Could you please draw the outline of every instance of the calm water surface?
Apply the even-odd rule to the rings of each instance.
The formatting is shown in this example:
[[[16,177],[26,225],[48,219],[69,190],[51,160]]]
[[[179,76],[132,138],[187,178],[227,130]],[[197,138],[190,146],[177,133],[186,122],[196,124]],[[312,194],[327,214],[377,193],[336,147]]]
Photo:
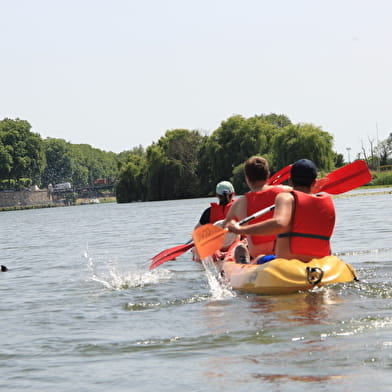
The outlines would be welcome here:
[[[160,251],[189,241],[193,227],[202,211],[212,199],[201,199],[119,205],[107,204],[48,209],[0,212],[0,263],[8,266],[9,271],[0,275],[0,318],[1,334],[0,357],[0,391],[15,391],[259,391],[264,387],[271,391],[385,391],[392,386],[392,194],[363,195],[364,191],[354,191],[335,199],[337,222],[333,240],[333,251],[356,268],[361,282],[336,285],[313,292],[281,296],[261,296],[242,294],[219,286],[213,276],[199,264],[191,262],[190,252],[149,272],[149,258]]]

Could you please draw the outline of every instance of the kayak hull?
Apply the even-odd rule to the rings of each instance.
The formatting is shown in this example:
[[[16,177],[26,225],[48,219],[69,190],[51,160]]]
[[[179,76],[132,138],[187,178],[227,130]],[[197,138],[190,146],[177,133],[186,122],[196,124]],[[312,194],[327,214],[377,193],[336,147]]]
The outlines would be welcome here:
[[[346,263],[336,256],[327,256],[319,259],[313,259],[309,262],[303,262],[299,260],[275,259],[264,264],[259,265],[251,264],[241,264],[229,261],[223,262],[221,269],[222,276],[229,284],[234,289],[259,294],[287,294],[302,291],[306,291],[316,287],[321,287],[328,284],[350,282],[356,280],[355,270],[351,265]]]

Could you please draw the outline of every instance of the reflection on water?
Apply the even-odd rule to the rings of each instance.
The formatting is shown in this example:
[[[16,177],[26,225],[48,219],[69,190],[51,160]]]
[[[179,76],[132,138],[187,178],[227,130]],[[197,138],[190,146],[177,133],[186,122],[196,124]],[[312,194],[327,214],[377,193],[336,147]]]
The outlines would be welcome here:
[[[320,289],[316,289],[310,292],[299,293],[295,295],[284,295],[271,297],[263,296],[254,296],[251,300],[251,309],[257,313],[273,313],[279,320],[279,322],[296,322],[304,325],[318,323],[330,315],[331,305],[335,305],[342,301],[334,290],[327,288]]]
[[[265,335],[265,331],[269,332],[275,328],[281,328],[288,325],[292,327],[305,327],[308,325],[318,325],[321,323],[328,323],[328,318],[331,314],[334,306],[343,302],[337,291],[329,288],[322,288],[310,292],[298,293],[294,295],[261,296],[253,295],[247,296],[243,294],[240,295],[241,302],[245,302],[245,307],[240,310],[229,302],[225,301],[220,302],[210,301],[205,304],[205,320],[206,324],[213,334],[225,333],[235,320],[236,325],[243,323],[244,327],[243,331],[249,330],[249,321],[252,325],[257,325],[258,329],[254,338],[260,338]]]

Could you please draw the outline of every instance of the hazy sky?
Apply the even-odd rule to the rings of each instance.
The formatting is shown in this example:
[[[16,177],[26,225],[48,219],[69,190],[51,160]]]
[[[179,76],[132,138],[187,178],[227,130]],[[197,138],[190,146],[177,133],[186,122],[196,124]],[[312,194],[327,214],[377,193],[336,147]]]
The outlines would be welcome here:
[[[226,119],[236,113],[249,118],[256,114],[286,114],[293,123],[312,123],[335,136],[335,150],[348,156],[347,146],[351,148],[351,159],[361,150],[361,141],[368,150],[369,141],[385,140],[392,130],[392,1],[384,0],[76,0],[0,0],[0,118],[19,118],[29,121],[34,131],[45,137],[62,138],[73,143],[86,143],[103,150],[119,152],[141,145],[145,147],[158,140],[167,130],[176,128],[197,129],[210,134]]]

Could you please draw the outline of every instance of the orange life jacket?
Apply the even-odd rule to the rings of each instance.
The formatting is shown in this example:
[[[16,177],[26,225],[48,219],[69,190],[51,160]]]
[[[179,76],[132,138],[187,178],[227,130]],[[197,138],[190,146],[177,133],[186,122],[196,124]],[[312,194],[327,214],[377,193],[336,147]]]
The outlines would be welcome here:
[[[294,254],[305,254],[317,257],[323,257],[331,254],[330,242],[330,238],[333,232],[335,221],[335,210],[332,199],[328,194],[324,193],[316,195],[307,194],[302,192],[294,191],[292,193],[295,199],[293,219],[291,232],[279,234],[278,237],[290,237],[290,251]]]
[[[210,223],[214,223],[217,221],[225,219],[226,216],[231,206],[234,202],[236,200],[232,200],[232,201],[225,205],[224,206],[217,203],[211,203],[210,214]]]
[[[280,193],[284,191],[283,187],[278,186],[274,186],[270,188],[262,191],[254,192],[249,192],[245,194],[247,201],[247,216],[251,216],[258,211],[274,204],[275,202],[275,197]],[[255,245],[265,242],[275,241],[276,235],[261,236],[257,235],[251,235],[252,241]],[[273,210],[255,219],[250,222],[251,224],[263,221],[269,219],[273,217]]]

